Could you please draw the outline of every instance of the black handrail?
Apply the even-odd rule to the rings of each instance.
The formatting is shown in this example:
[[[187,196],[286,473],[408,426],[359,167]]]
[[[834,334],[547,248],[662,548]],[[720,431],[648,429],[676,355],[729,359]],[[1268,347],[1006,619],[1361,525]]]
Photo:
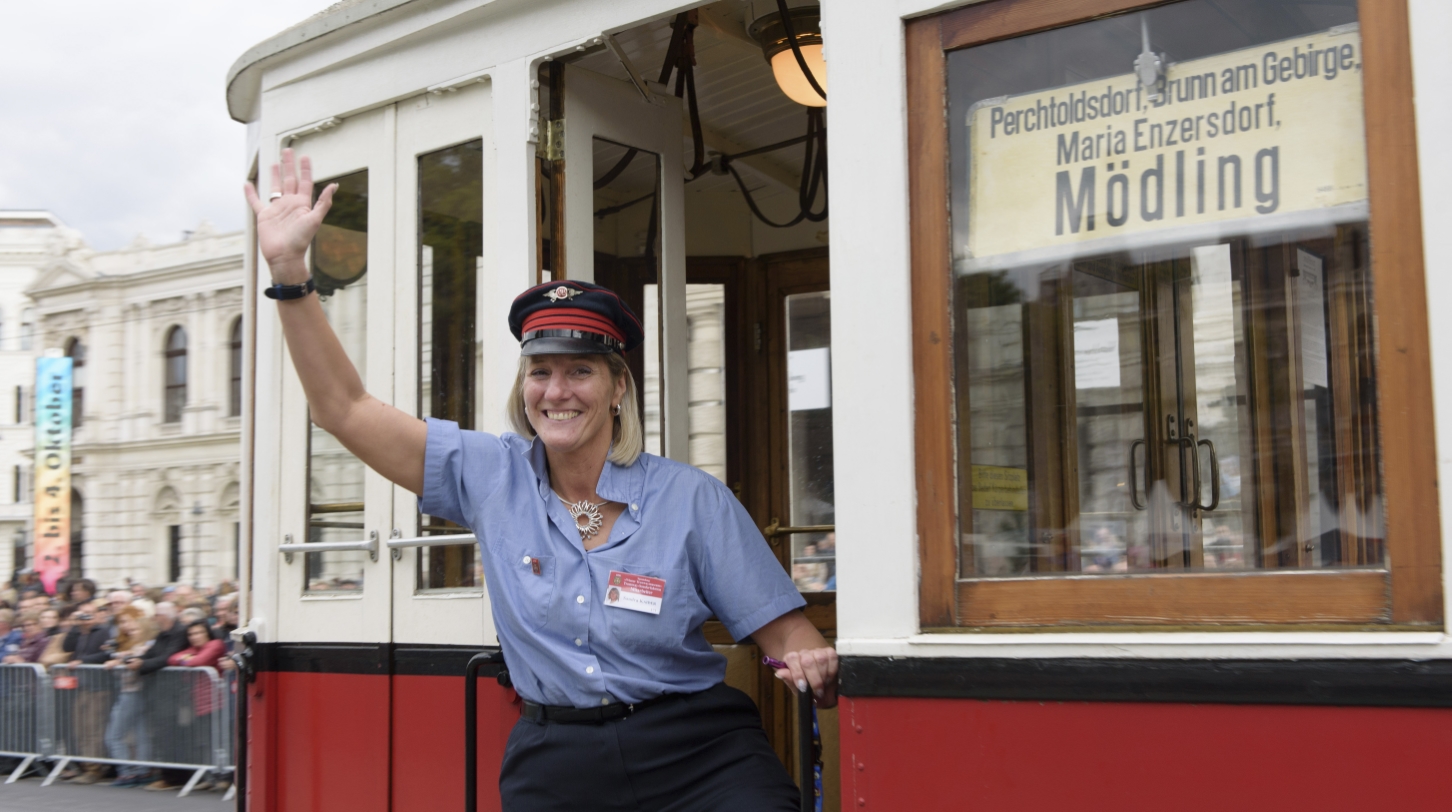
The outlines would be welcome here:
[[[818,756],[813,732],[814,722],[814,704],[810,690],[796,692],[797,756],[798,783],[801,791],[801,800],[800,809],[804,812],[816,812],[815,786],[815,767]]]
[[[236,715],[233,726],[234,740],[233,744],[234,762],[234,772],[232,778],[237,812],[245,812],[248,798],[247,793],[248,758],[249,741],[248,732],[250,684],[255,680],[256,673],[252,661],[253,657],[252,646],[256,644],[256,634],[249,631],[242,635],[242,647],[228,656],[237,667],[236,688]]]
[[[498,666],[496,677],[502,687],[510,687],[508,673],[505,669],[502,650],[479,652],[469,660],[466,667],[465,694],[465,812],[477,812],[478,778],[477,774],[478,710],[477,681],[480,671],[486,666]]]
[[[466,669],[465,694],[465,812],[477,812],[477,718],[478,706],[476,681],[481,668],[492,661],[492,653],[482,652],[473,656],[468,662]]]

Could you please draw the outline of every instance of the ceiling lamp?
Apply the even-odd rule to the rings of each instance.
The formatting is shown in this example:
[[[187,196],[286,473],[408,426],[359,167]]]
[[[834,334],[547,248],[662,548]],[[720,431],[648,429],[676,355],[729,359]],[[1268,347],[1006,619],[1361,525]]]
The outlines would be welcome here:
[[[820,6],[806,5],[788,9],[785,0],[777,0],[775,10],[757,16],[749,27],[750,36],[761,45],[780,89],[794,102],[811,107],[826,107],[826,76],[820,20]],[[803,62],[817,83],[815,88],[802,69]],[[788,25],[782,21],[786,12]],[[797,46],[793,50],[793,35]]]

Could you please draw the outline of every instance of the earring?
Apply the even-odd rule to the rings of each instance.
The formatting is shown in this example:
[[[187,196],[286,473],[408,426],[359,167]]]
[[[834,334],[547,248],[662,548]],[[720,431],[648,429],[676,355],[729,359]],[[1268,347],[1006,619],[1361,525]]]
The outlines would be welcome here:
[[[611,409],[611,414],[618,417],[621,413],[621,404],[614,404]]]

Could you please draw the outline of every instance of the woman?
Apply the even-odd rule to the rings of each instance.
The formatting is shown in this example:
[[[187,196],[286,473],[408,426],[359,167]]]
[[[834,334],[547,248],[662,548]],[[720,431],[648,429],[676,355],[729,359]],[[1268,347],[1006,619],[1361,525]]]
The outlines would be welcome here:
[[[792,810],[798,808],[798,792],[770,747],[751,699],[723,684],[725,661],[706,643],[700,627],[714,614],[738,640],[750,637],[765,654],[788,664],[776,676],[813,693],[824,708],[836,703],[837,656],[799,610],[803,600],[742,507],[719,481],[689,466],[641,452],[642,433],[633,380],[622,356],[643,340],[641,324],[615,293],[573,280],[525,290],[510,308],[510,327],[522,344],[519,371],[508,405],[513,432],[498,436],[466,431],[448,421],[421,421],[370,397],[330,328],[311,286],[304,255],[331,205],[336,185],[327,186],[313,205],[310,163],[284,149],[281,167],[272,167],[272,194],[265,204],[249,183],[244,191],[256,215],[259,247],[271,270],[282,327],[314,421],[380,474],[420,496],[420,510],[470,527],[479,538],[496,630],[524,710],[507,744],[499,785],[505,810]],[[620,601],[606,604],[609,587],[618,588]]]
[[[218,708],[220,698],[214,695],[214,675],[203,672],[193,672],[186,677],[192,683],[194,717],[181,717],[178,731],[174,737],[186,752],[177,753],[179,759],[189,763],[207,763],[214,713]],[[225,652],[224,642],[213,637],[211,629],[205,620],[193,620],[186,625],[185,630],[188,647],[170,656],[166,664],[173,667],[216,669]]]
[[[72,582],[68,585],[64,593],[64,601],[71,605],[77,605],[87,603],[94,599],[97,593],[97,588],[94,582],[89,579],[82,578]]]
[[[105,733],[105,743],[110,759],[143,762],[150,759],[150,739],[138,671],[141,661],[156,635],[155,627],[138,607],[127,605],[116,613],[117,636],[112,657],[103,664],[106,669],[121,669],[120,692],[112,709]],[[117,770],[117,778],[111,785],[121,787],[135,787],[146,783],[150,768],[121,764]]]

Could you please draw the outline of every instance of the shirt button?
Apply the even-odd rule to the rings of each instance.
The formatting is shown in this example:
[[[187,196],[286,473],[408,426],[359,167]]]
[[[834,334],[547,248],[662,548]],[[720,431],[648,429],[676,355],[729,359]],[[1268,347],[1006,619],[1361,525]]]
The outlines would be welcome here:
[[[581,638],[575,638],[573,643],[577,646],[582,646],[582,642]]]
[[[601,700],[601,705],[609,705],[610,701],[608,697],[602,697]]]
[[[532,560],[530,556],[525,556],[522,563],[526,564],[530,564]]]
[[[631,503],[630,507],[632,511],[638,511],[638,504],[636,503]]]
[[[579,595],[581,596],[577,596],[577,603],[579,604],[583,604],[585,599],[584,599],[583,595]]]
[[[593,674],[595,669],[591,666],[587,666],[586,670],[585,668],[587,674]]]

